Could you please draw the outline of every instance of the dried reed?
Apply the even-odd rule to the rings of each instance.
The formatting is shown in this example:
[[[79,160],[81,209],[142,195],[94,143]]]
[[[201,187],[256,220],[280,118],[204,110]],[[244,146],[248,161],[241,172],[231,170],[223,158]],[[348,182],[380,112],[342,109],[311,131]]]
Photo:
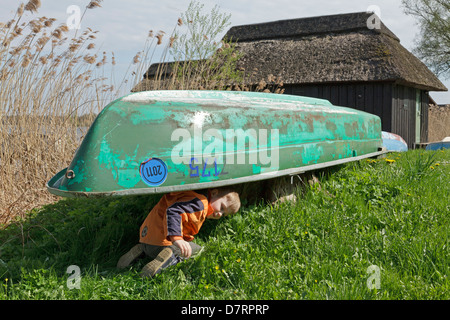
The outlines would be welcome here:
[[[428,141],[431,142],[440,141],[446,137],[450,137],[450,105],[443,106],[431,105],[429,106],[428,125],[429,130],[428,135]]]
[[[99,63],[106,64],[106,55],[98,63],[95,55],[89,55],[84,51],[93,49],[91,42],[94,37],[94,31],[88,30],[78,37],[69,37],[69,30],[66,25],[52,27],[54,20],[43,17],[24,21],[24,10],[36,13],[41,4],[39,0],[31,0],[25,5],[20,5],[12,20],[1,24],[0,31],[0,226],[22,217],[26,211],[56,200],[46,189],[45,184],[58,170],[68,165],[70,160],[79,144],[81,132],[80,127],[89,125],[93,118],[107,102],[114,98],[113,87],[105,84],[105,80],[95,66]],[[99,1],[92,1],[91,5],[95,7]]]
[[[170,36],[165,38],[162,30],[155,34],[150,30],[142,51],[137,53],[118,86],[107,83],[103,68],[107,61],[106,52],[99,61],[99,53],[93,53],[95,32],[89,28],[79,36],[70,36],[67,25],[53,26],[55,19],[42,17],[22,23],[24,9],[35,13],[40,6],[40,0],[31,0],[26,4],[19,7],[13,19],[0,24],[0,226],[22,217],[30,210],[58,199],[47,192],[45,184],[58,170],[68,166],[80,141],[80,127],[88,127],[98,112],[110,101],[122,95],[128,85],[134,87],[132,91],[176,89],[241,90],[283,92],[281,80],[272,76],[252,88],[242,85],[246,70],[236,68],[239,55],[232,42],[215,43],[213,34],[203,32],[191,35],[201,39],[199,46],[187,51],[191,53],[177,56],[176,62],[166,63],[168,57],[174,56],[173,51],[187,44],[176,31],[183,27],[194,30],[195,20],[188,17],[178,19]],[[160,61],[152,75],[147,72],[157,51],[163,48]],[[194,53],[200,52],[203,46],[214,53],[200,60]],[[85,11],[99,7],[101,0],[90,1]],[[130,67],[134,68],[130,85],[127,78]],[[117,64],[113,53],[111,66]],[[148,76],[141,82],[143,73]]]
[[[202,14],[203,5],[192,0],[187,10],[177,21],[173,30],[166,44],[158,63],[153,63],[153,58],[157,47],[163,45],[163,38],[164,32],[159,31],[156,36],[156,41],[153,34],[150,30],[145,49],[139,53],[134,62],[139,65],[133,85],[133,91],[158,90],[223,90],[256,91],[284,93],[282,80],[271,75],[268,79],[261,80],[258,86],[247,86],[242,83],[247,83],[246,79],[255,77],[254,73],[246,73],[243,69],[238,67],[238,62],[241,56],[236,49],[236,45],[231,41],[216,41],[217,36],[228,26],[230,16],[219,12],[217,7],[213,8],[211,12],[206,14]],[[140,78],[144,73],[144,79]]]

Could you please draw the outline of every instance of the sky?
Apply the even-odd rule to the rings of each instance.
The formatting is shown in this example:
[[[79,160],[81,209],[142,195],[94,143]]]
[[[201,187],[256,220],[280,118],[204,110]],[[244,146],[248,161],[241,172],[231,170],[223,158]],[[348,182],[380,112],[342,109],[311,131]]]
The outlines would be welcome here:
[[[170,34],[176,25],[179,17],[187,8],[191,0],[103,0],[100,8],[92,9],[87,11],[80,25],[82,31],[88,27],[97,31],[96,48],[101,51],[114,52],[117,64],[115,68],[115,73],[117,77],[125,73],[137,52],[143,49],[149,30],[157,31],[162,30]],[[383,22],[400,40],[402,45],[410,51],[414,49],[414,42],[419,31],[415,18],[405,14],[401,5],[401,0],[383,0],[379,1],[369,0],[312,0],[200,0],[204,5],[205,12],[209,12],[215,5],[219,6],[221,12],[231,14],[230,25],[227,30],[233,26],[289,19],[345,13],[371,11],[375,10]],[[57,24],[73,21],[76,13],[70,6],[78,6],[83,11],[89,0],[42,0],[37,16],[44,16],[58,19]],[[28,1],[10,0],[0,0],[0,21],[8,21],[14,14],[19,4]],[[450,92],[430,92],[431,97],[439,104],[450,104]],[[450,79],[439,78],[450,90]],[[152,63],[161,61],[161,55],[155,54]]]

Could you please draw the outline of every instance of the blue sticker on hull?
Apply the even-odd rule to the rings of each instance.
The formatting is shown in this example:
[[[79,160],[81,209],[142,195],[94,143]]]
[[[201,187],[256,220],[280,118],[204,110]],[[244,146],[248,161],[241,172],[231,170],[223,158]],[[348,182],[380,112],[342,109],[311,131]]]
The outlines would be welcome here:
[[[152,186],[158,186],[162,184],[166,180],[168,171],[166,164],[160,159],[156,158],[151,158],[146,161],[141,163],[140,168],[140,175],[142,179],[147,185]]]

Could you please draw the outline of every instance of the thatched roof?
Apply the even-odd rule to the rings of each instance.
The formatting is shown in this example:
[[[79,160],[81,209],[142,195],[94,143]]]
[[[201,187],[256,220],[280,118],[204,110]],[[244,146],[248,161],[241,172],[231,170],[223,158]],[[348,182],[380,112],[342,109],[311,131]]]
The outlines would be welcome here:
[[[437,77],[417,58],[400,44],[400,40],[380,21],[380,29],[369,29],[367,22],[374,22],[372,13],[361,12],[355,13],[285,20],[232,27],[224,37],[237,43],[237,48],[242,55],[237,68],[245,70],[245,85],[254,86],[270,75],[280,79],[286,85],[375,81],[387,81],[431,91],[447,91],[447,89]],[[161,85],[155,81],[155,75],[159,74],[164,81],[172,72],[174,63],[157,63],[151,65],[145,74],[143,80],[132,91],[138,91],[152,89]]]
[[[400,44],[399,39],[381,22],[380,29],[368,29],[367,22],[373,14],[364,12],[278,21],[232,27],[224,37],[237,42],[237,48],[243,55],[239,65],[246,70],[247,78],[247,84],[255,84],[264,79],[270,74],[281,77],[284,84],[300,84],[375,81],[390,81],[431,91],[447,91],[446,87],[439,80],[422,62]]]
[[[326,34],[346,33],[364,30],[368,30],[368,19],[373,16],[373,13],[359,12],[361,13],[354,13],[323,16],[284,20],[255,24],[236,26],[232,27],[227,33],[225,37],[239,42],[265,40],[273,39],[294,38],[298,38],[311,35]],[[373,29],[373,33],[383,34],[399,40],[380,20],[380,29]],[[372,19],[370,22],[374,22]]]

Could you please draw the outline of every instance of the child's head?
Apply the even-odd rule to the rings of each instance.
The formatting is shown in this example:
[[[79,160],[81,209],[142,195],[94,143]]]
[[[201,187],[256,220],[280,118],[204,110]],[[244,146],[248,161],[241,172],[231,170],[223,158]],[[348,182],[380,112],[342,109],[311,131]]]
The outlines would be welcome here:
[[[214,210],[214,217],[219,218],[222,216],[226,216],[229,214],[233,214],[237,212],[240,208],[241,202],[240,204],[240,199],[238,193],[232,190],[228,189],[220,188],[211,189],[211,206]]]

